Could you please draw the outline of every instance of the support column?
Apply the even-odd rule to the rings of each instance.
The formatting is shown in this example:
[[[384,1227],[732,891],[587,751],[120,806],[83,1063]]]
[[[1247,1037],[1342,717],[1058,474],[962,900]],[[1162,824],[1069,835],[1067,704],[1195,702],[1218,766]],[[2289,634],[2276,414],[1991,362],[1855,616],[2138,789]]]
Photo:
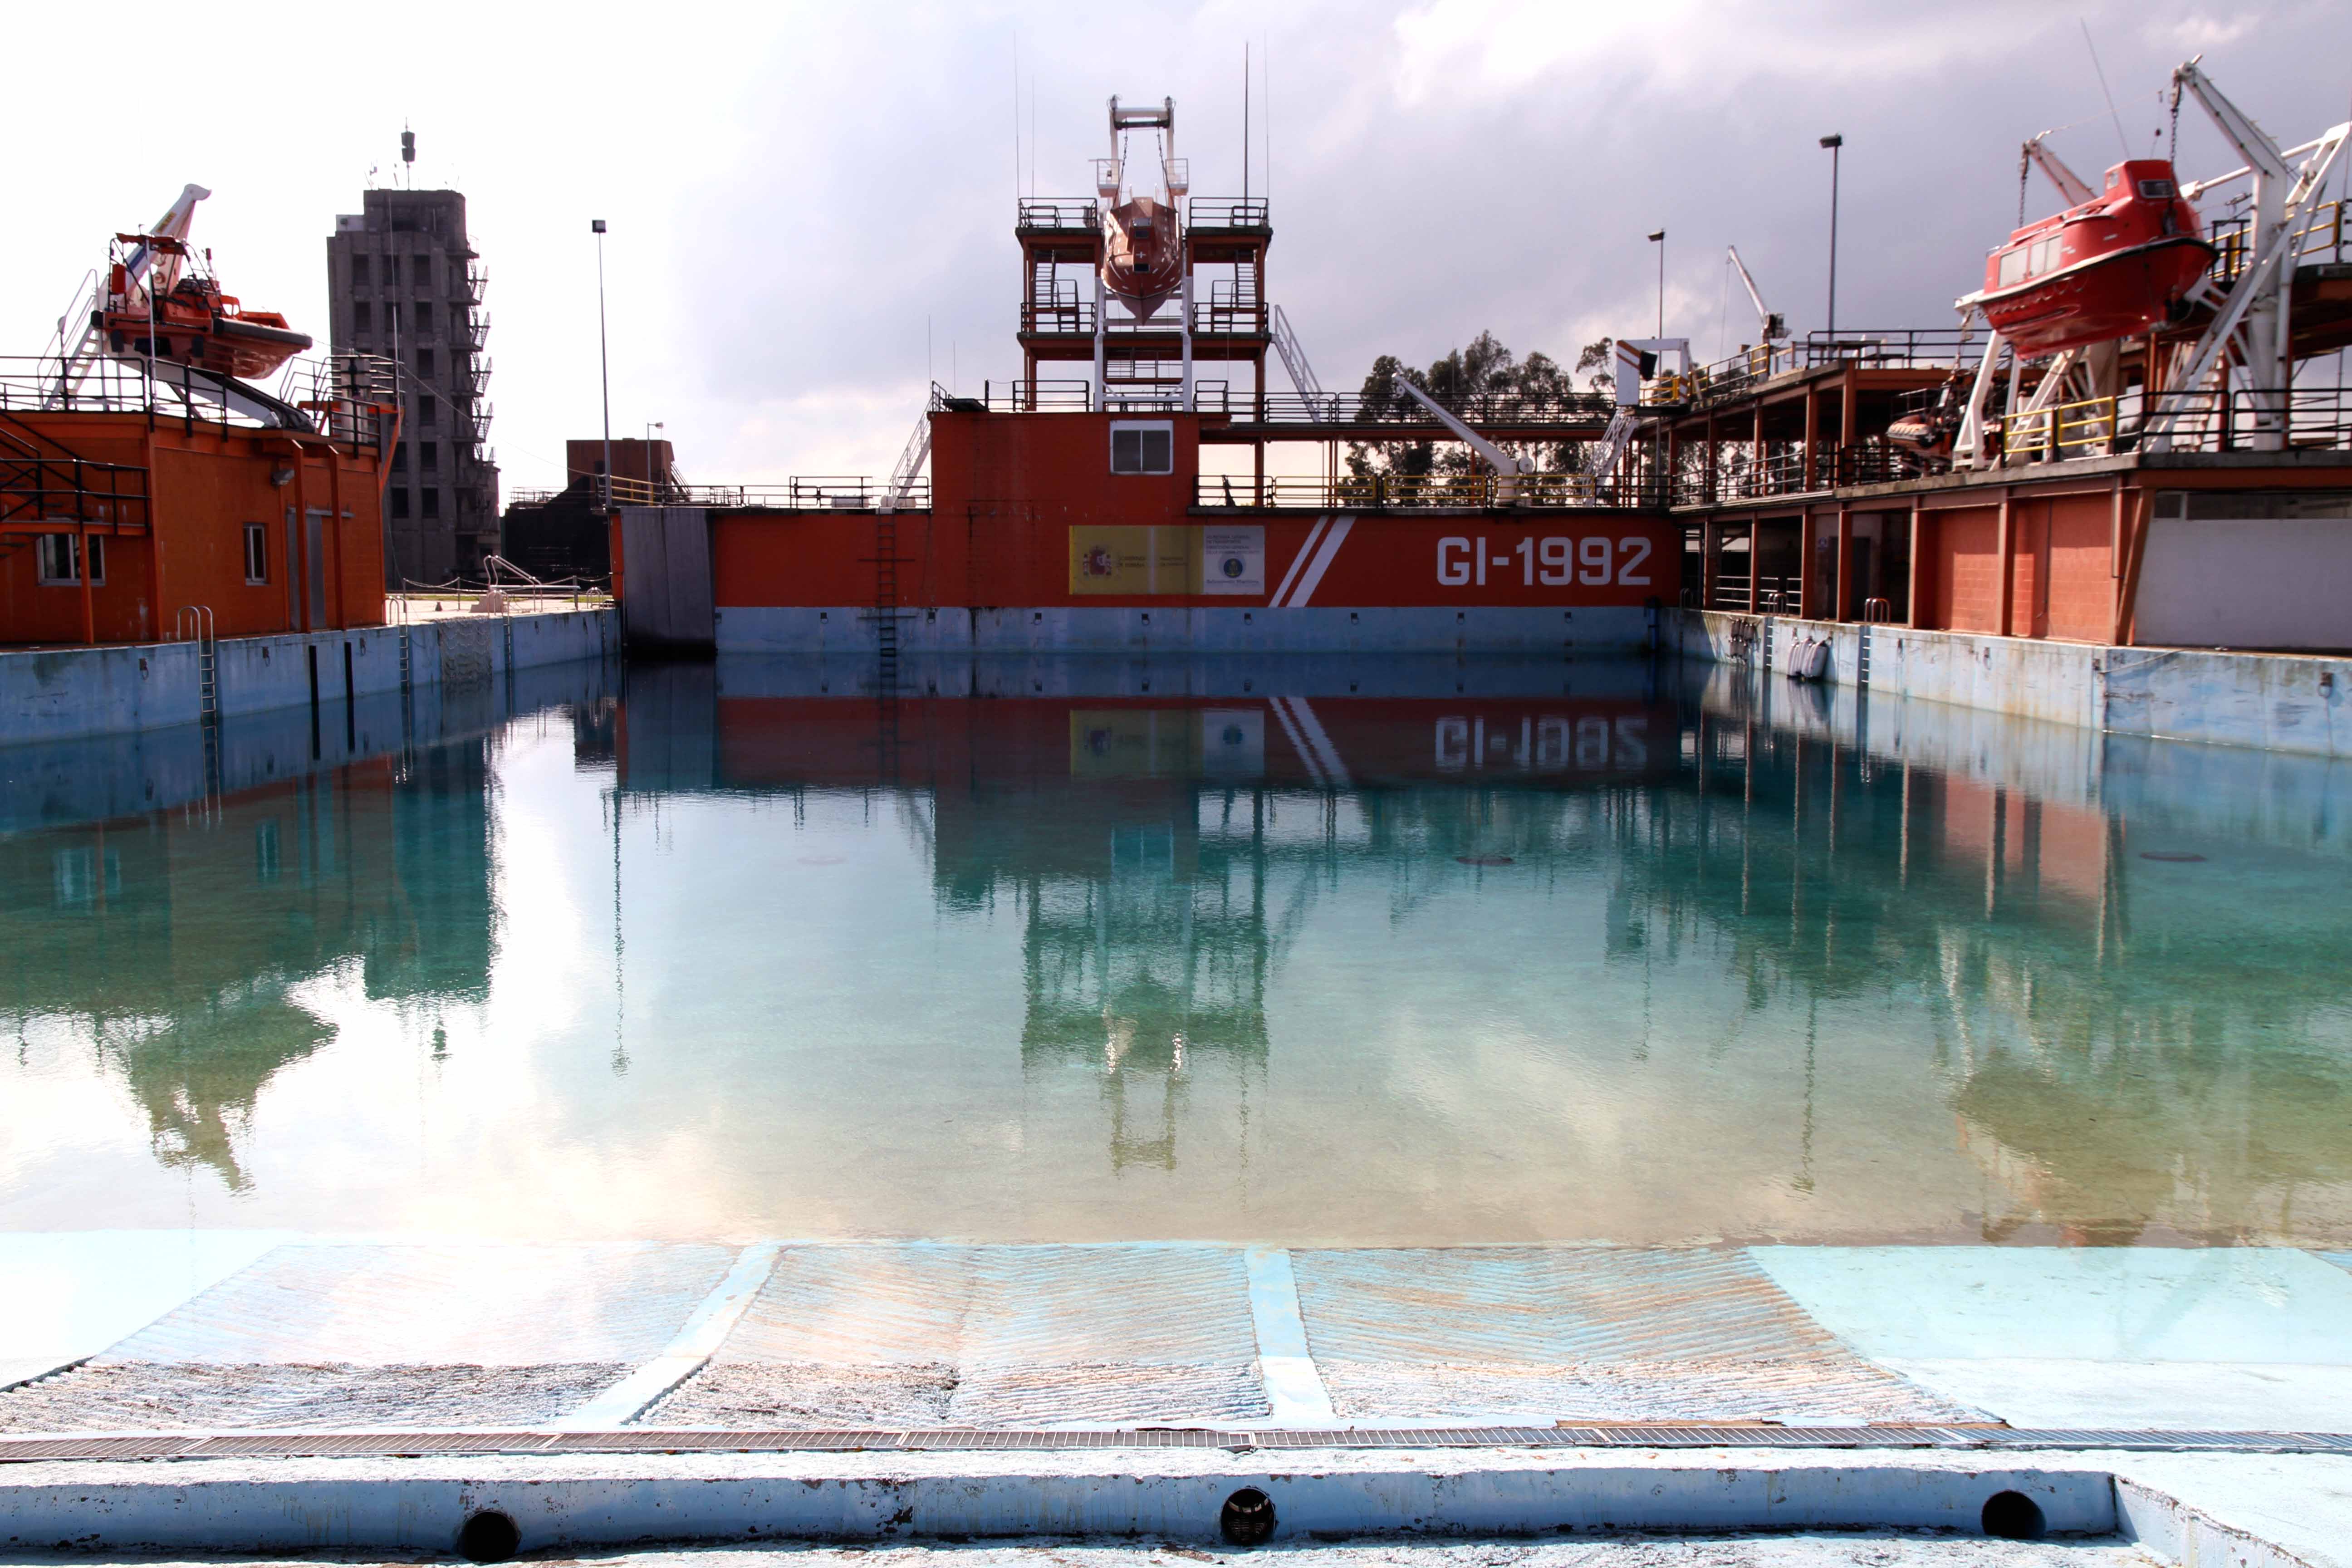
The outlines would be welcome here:
[[[1189,414],[1194,410],[1193,385],[1192,273],[1188,258],[1180,288],[1181,363],[1181,408]]]
[[[1718,429],[1717,417],[1712,412],[1706,416],[1706,450],[1704,458],[1704,501],[1711,505],[1718,502],[1717,483],[1717,455]]]
[[[1760,519],[1752,516],[1748,522],[1749,571],[1747,610],[1751,616],[1759,614],[1760,605]]]
[[[1809,506],[1801,516],[1800,531],[1800,599],[1798,612],[1801,618],[1814,618],[1818,614],[1819,593],[1816,586],[1817,524],[1813,510]]]
[[[1856,614],[1859,608],[1852,580],[1852,515],[1849,507],[1842,505],[1838,510],[1835,551],[1836,600],[1830,609],[1830,619],[1843,620]]]
[[[1763,405],[1759,399],[1753,412],[1750,484],[1748,491],[1752,498],[1765,495],[1763,415]],[[1751,582],[1755,576],[1751,566]],[[1753,536],[1751,532],[1751,551],[1753,548]]]
[[[2000,574],[1995,633],[2004,637],[2012,635],[2014,600],[2013,550],[2014,545],[2011,493],[2005,486],[1999,502],[1996,553]]]
[[[1924,533],[1922,510],[1915,498],[1909,518],[1910,542],[1908,581],[1906,591],[1906,625],[1916,628],[1923,626]]]
[[[1107,408],[1106,362],[1107,358],[1106,313],[1107,294],[1099,266],[1095,271],[1094,351],[1094,408],[1098,411]]]
[[[1803,394],[1803,437],[1805,447],[1802,487],[1808,493],[1818,488],[1820,469],[1818,459],[1819,422],[1818,389],[1809,384]]]
[[[85,644],[93,645],[97,642],[95,632],[93,575],[89,548],[91,534],[87,518],[77,519],[76,549]],[[154,535],[151,522],[151,538]]]

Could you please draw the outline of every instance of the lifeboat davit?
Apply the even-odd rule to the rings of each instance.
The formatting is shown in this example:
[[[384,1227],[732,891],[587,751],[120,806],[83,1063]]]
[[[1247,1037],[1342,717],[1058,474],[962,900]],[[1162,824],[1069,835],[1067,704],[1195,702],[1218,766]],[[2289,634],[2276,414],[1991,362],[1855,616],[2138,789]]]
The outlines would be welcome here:
[[[1958,308],[1977,307],[2023,358],[2032,358],[2134,335],[2180,318],[2189,291],[2207,269],[2214,255],[2193,205],[2180,196],[2170,162],[2152,159],[2126,161],[2106,172],[2104,190],[2092,199],[2018,230],[1988,255],[1984,288],[1956,301]]]
[[[1107,289],[1128,305],[1138,320],[1147,320],[1181,288],[1181,244],[1178,216],[1173,204],[1149,197],[1139,197],[1109,209],[1105,216],[1105,255],[1103,275]]]

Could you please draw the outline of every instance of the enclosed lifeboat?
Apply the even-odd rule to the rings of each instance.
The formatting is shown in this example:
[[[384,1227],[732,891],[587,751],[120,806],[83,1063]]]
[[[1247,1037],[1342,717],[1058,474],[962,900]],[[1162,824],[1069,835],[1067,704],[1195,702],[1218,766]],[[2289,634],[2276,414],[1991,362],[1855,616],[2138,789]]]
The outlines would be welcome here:
[[[1181,287],[1181,239],[1175,205],[1149,197],[1139,197],[1109,209],[1105,216],[1105,255],[1103,275],[1107,289],[1128,305],[1139,321],[1148,319]]]
[[[2134,335],[2180,318],[2188,295],[2214,257],[2193,205],[2181,196],[2168,160],[2129,160],[2108,170],[2101,193],[2058,214],[2018,230],[1989,254],[1983,289],[1955,302],[1961,310],[1976,306],[2022,357],[2032,358]]]

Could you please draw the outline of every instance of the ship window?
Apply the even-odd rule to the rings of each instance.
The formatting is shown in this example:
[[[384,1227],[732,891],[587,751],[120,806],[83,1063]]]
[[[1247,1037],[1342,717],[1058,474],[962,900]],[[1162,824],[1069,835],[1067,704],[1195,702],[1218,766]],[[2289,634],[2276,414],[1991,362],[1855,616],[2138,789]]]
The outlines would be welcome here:
[[[246,581],[249,584],[262,584],[268,582],[267,534],[265,524],[248,521],[244,528],[245,542]]]
[[[2173,198],[2177,193],[2173,181],[2162,179],[2147,179],[2138,182],[2138,193],[2142,198],[2154,200]]]
[[[1172,472],[1173,424],[1121,422],[1111,425],[1111,471],[1115,474],[1165,474]]]
[[[79,562],[81,537],[68,532],[40,535],[37,555],[37,581],[44,584],[78,585],[80,582]],[[91,535],[88,540],[91,569],[90,583],[102,585],[105,580],[104,538]]]
[[[2010,250],[2001,256],[1998,274],[1998,287],[2007,287],[2021,281],[2026,273],[2027,251],[2023,248]]]

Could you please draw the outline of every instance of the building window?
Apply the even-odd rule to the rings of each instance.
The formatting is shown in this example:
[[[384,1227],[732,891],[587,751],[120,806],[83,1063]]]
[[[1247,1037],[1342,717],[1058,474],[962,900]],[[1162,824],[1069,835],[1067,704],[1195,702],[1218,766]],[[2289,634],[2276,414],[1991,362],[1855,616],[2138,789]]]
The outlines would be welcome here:
[[[354,287],[365,287],[371,283],[370,258],[364,255],[353,255],[351,259],[351,280]]]
[[[408,443],[404,440],[394,444],[391,459],[391,466],[394,470],[404,471],[407,466]]]
[[[415,359],[416,370],[419,376],[429,379],[435,375],[435,354],[433,349],[426,347],[419,347],[415,352]]]
[[[409,517],[410,497],[408,489],[397,486],[390,490],[391,516],[396,520],[404,520]]]
[[[437,519],[440,514],[440,493],[437,489],[427,488],[421,489],[422,506],[422,516],[426,519]]]
[[[244,528],[245,543],[246,580],[248,584],[263,584],[268,581],[268,567],[267,535],[265,524],[248,521]]]
[[[437,474],[437,446],[436,442],[425,441],[419,443],[417,449],[421,472],[428,476]]]
[[[418,423],[422,428],[430,429],[436,427],[437,421],[438,399],[428,393],[421,395],[418,400]]]
[[[81,536],[67,533],[40,535],[37,554],[37,579],[40,584],[54,585],[78,585],[81,580],[79,562]],[[94,585],[105,583],[104,538],[91,535],[88,539],[91,571],[90,581]]]
[[[415,303],[414,321],[415,330],[419,336],[430,335],[433,331],[433,306],[430,301],[419,300]]]
[[[371,304],[363,301],[355,301],[353,305],[353,328],[356,335],[364,336],[373,332],[373,313]]]
[[[1115,474],[1167,474],[1172,472],[1173,424],[1165,422],[1144,423],[1115,422],[1111,425],[1111,471]]]
[[[420,290],[429,289],[432,285],[432,258],[428,256],[419,255],[413,258],[412,282],[415,288]]]

